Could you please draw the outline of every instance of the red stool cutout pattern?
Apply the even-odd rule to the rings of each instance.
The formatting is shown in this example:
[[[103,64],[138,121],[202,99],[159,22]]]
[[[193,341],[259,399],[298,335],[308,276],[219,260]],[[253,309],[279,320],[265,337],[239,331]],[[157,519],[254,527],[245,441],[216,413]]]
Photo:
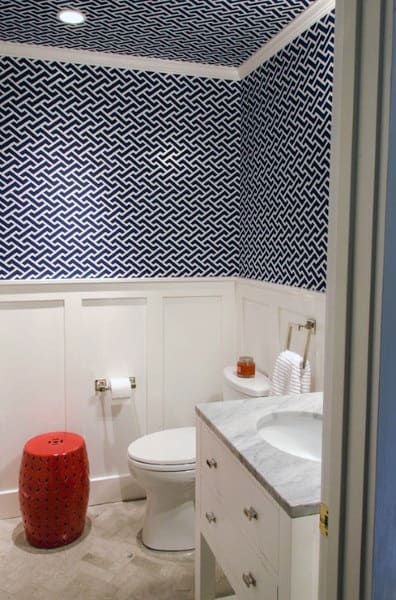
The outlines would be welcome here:
[[[84,529],[89,493],[89,464],[84,439],[79,435],[68,432],[52,432],[36,436],[27,441],[24,447],[19,476],[19,500],[26,537],[31,545],[41,548],[52,548],[68,544],[78,538]]]

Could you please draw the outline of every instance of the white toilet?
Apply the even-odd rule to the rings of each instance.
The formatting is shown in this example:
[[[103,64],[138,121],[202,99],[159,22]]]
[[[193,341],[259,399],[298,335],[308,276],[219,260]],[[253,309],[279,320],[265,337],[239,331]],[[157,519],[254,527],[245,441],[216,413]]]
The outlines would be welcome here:
[[[161,431],[144,436],[131,443],[128,448],[128,462],[131,472],[146,491],[147,497],[146,513],[142,533],[142,542],[151,549],[167,551],[190,550],[194,548],[194,505],[196,452],[195,427],[186,427]]]
[[[155,550],[172,551],[191,550],[195,547],[194,513],[196,453],[195,426],[160,431],[138,438],[128,446],[128,463],[132,474],[146,491],[147,497],[146,513],[142,533],[142,541],[148,547]],[[234,367],[226,367],[224,371],[223,386],[223,400],[264,396],[269,395],[270,385],[269,378],[258,372],[254,378],[241,378],[236,376]]]

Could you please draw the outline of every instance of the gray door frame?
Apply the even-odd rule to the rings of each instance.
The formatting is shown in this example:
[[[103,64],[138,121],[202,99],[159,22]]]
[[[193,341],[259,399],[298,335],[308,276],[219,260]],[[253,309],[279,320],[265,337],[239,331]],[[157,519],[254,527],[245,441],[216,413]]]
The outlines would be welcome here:
[[[325,362],[322,500],[329,508],[329,536],[321,538],[319,599],[324,600],[367,600],[371,597],[376,445],[381,318],[385,209],[386,202],[390,88],[392,53],[393,0],[336,0],[336,37],[329,231],[328,278]]]

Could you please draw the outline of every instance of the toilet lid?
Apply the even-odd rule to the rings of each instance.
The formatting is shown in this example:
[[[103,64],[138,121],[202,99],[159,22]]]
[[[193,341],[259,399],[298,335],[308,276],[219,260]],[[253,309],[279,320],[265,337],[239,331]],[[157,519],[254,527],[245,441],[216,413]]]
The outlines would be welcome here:
[[[132,459],[144,463],[162,465],[194,464],[196,459],[196,432],[195,427],[187,427],[183,428],[169,429],[157,432],[141,437],[130,444],[128,448],[128,456]]]
[[[235,366],[229,366],[224,368],[224,377],[228,384],[237,391],[247,396],[256,397],[266,396],[269,395],[271,384],[269,378],[264,374],[257,371],[254,377],[248,378],[242,378],[237,376]]]

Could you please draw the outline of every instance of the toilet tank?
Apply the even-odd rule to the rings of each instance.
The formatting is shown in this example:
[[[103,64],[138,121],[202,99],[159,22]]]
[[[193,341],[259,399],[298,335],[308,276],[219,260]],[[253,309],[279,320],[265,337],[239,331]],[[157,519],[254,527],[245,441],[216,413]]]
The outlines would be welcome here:
[[[226,366],[223,371],[223,400],[243,399],[270,395],[270,381],[267,376],[257,371],[254,377],[244,378],[237,376],[235,366]]]

